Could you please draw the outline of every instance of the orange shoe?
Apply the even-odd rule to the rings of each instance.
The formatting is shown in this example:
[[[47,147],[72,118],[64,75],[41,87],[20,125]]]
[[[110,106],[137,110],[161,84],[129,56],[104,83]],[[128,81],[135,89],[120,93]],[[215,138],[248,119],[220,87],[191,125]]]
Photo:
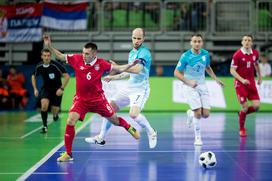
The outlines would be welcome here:
[[[240,132],[239,130],[240,137],[246,137],[247,136],[245,127],[244,129],[240,129]]]

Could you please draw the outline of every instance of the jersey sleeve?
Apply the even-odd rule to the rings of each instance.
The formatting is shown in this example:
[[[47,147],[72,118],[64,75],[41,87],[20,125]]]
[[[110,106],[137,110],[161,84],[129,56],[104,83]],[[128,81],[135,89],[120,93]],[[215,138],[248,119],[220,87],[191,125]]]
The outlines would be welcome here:
[[[231,67],[233,68],[237,68],[238,66],[238,62],[239,58],[238,53],[235,53],[232,58]]]
[[[254,61],[254,64],[257,65],[259,64],[259,52],[257,51],[255,51],[255,55],[256,57]]]
[[[103,62],[101,64],[103,68],[104,71],[109,72],[111,71],[112,67],[112,65],[110,63],[103,59],[101,62]]]
[[[145,66],[149,63],[151,62],[151,54],[149,50],[148,49],[144,49],[141,51],[140,52],[137,58],[138,59],[139,59],[141,64],[144,66]]]
[[[76,54],[67,54],[65,55],[66,61],[66,63],[70,64],[73,68],[74,68],[77,63]]]
[[[40,64],[40,62],[35,68],[33,72],[32,71],[32,75],[36,76],[35,77],[39,76],[41,72],[40,67],[41,67]]]
[[[182,54],[176,67],[177,70],[180,71],[184,71],[186,67],[187,63],[186,57],[185,54]]]
[[[54,63],[58,68],[62,74],[64,73],[68,73],[67,72],[63,65],[60,63],[56,61],[54,61]]]
[[[208,52],[207,54],[206,58],[207,56],[206,61],[206,67],[209,67],[211,62],[210,54]]]

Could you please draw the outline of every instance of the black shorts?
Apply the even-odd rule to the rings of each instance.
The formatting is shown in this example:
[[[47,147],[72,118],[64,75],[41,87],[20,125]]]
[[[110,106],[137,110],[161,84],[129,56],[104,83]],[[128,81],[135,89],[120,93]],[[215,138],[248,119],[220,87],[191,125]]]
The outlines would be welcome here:
[[[42,88],[39,94],[39,100],[44,99],[42,98],[46,98],[49,99],[50,105],[53,106],[60,107],[62,99],[62,96],[57,96],[56,93],[57,90],[47,90],[43,88]]]

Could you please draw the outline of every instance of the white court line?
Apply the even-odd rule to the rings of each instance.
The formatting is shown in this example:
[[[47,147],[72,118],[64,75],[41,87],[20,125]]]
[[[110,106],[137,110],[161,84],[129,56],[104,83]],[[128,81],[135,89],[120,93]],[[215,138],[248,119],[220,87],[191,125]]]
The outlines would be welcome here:
[[[70,174],[67,172],[36,172],[32,174],[35,175],[44,175],[42,174],[47,175],[59,175],[57,174],[61,175]]]
[[[105,152],[120,153],[120,152],[124,153],[128,152],[126,153],[181,153],[194,152],[194,150],[101,150],[83,151],[77,151],[73,150],[74,153],[86,153]],[[235,152],[233,153],[240,152],[258,152],[272,152],[272,150],[215,150],[212,152],[225,152],[223,153],[231,152]],[[60,152],[62,151],[57,151]]]
[[[42,126],[39,127],[27,133],[20,137],[18,138],[23,139],[29,136],[42,128],[44,127]],[[48,124],[49,125],[54,121],[49,121]]]
[[[30,175],[34,173],[35,169],[36,170],[43,164],[55,153],[64,145],[64,141],[63,141],[60,143],[55,147],[44,157],[38,162],[34,165],[22,175],[16,180],[18,181],[22,181],[27,179]],[[82,125],[78,130],[77,128],[76,133],[80,132],[81,130],[87,126],[90,121],[91,121],[92,117],[86,121],[84,121]]]

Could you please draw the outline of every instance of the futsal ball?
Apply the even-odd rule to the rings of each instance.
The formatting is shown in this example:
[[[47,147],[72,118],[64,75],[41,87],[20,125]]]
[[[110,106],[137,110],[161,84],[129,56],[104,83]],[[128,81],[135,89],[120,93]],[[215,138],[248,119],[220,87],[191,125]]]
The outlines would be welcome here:
[[[200,166],[206,169],[207,168],[211,168],[215,167],[217,163],[215,154],[213,152],[209,151],[208,152],[204,152],[200,154],[199,158],[199,162]]]

